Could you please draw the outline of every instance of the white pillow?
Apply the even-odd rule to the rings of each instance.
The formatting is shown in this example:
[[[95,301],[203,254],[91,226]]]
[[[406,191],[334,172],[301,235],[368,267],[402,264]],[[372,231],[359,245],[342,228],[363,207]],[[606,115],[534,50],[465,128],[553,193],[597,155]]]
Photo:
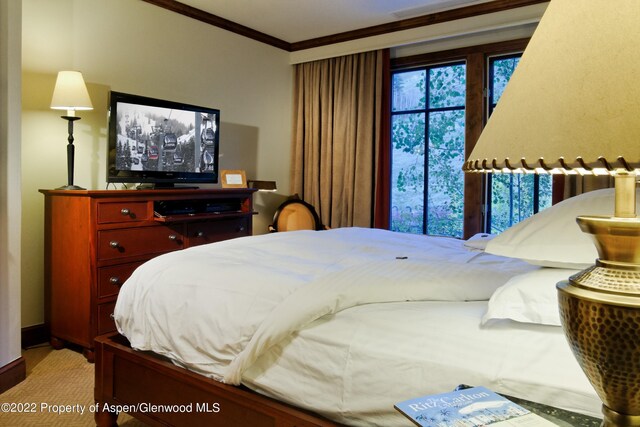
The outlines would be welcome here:
[[[561,326],[556,285],[560,281],[565,280],[579,271],[573,269],[541,268],[515,276],[495,291],[488,303],[487,311],[481,320],[483,325],[493,319],[508,319],[520,322],[557,326]]]
[[[542,211],[511,227],[492,239],[487,245],[485,251],[492,254],[522,259],[532,264],[550,267],[583,269],[594,264],[598,254],[590,235],[582,232],[576,222],[576,217],[580,215],[613,215],[614,209],[614,189],[604,189],[589,192],[570,198]],[[637,198],[638,209],[640,213],[640,194]]]
[[[476,250],[483,251],[486,247],[489,241],[495,237],[495,234],[482,233],[478,233],[473,236],[464,242],[464,246],[472,250]]]

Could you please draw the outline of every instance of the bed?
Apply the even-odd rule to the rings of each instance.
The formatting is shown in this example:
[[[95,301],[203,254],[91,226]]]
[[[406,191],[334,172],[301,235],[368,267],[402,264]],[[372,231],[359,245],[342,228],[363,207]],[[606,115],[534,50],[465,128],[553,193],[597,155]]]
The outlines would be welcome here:
[[[141,266],[122,287],[114,313],[120,335],[98,337],[96,344],[96,400],[101,409],[96,415],[97,425],[112,425],[120,409],[152,424],[250,426],[310,426],[317,425],[408,426],[408,421],[393,408],[394,403],[418,396],[449,391],[461,383],[486,386],[494,391],[598,417],[601,403],[567,346],[558,315],[555,285],[595,259],[595,250],[575,225],[575,213],[598,213],[612,196],[608,189],[567,200],[519,224],[498,236],[478,236],[468,241],[439,237],[416,236],[375,229],[344,228],[321,231],[298,231],[240,238],[162,255]]]

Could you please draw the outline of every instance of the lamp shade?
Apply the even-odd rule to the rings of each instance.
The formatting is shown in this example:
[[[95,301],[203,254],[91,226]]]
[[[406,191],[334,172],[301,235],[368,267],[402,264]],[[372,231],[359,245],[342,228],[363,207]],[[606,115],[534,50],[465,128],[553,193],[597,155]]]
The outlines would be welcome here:
[[[640,39],[640,0],[551,0],[513,75],[464,167],[464,171],[501,172],[535,171],[592,174],[606,173],[616,176],[615,216],[578,216],[577,221],[583,232],[591,235],[599,254],[595,265],[558,284],[559,309],[566,337],[573,353],[603,403],[603,427],[640,426],[640,262],[640,220],[635,213],[636,181],[640,168],[640,61],[638,50]]]
[[[619,167],[637,173],[640,169],[640,57],[638,49],[640,42],[640,0],[617,0],[613,2],[605,0],[552,0],[530,41],[518,65],[470,156],[464,166],[464,171],[507,171],[531,169],[570,173],[612,173]]]
[[[60,71],[58,74],[54,91],[50,107],[52,109],[57,109],[66,110],[72,112],[76,110],[92,110],[93,108],[86,86],[81,73],[77,71]]]

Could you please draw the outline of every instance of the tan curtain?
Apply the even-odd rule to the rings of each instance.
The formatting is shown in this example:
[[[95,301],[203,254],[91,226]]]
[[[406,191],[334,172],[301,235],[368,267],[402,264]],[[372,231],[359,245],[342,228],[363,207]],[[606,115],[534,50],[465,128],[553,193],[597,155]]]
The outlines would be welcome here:
[[[383,51],[375,51],[296,65],[294,80],[294,109],[291,169],[291,190],[316,208],[323,224],[333,227],[355,226],[372,227],[377,154],[381,135],[384,60],[389,56]]]

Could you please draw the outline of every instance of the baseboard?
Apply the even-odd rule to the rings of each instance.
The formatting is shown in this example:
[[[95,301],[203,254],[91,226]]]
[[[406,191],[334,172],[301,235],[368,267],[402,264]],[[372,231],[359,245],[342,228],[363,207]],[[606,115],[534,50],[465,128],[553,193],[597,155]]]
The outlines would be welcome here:
[[[40,344],[48,342],[50,338],[49,332],[45,324],[40,324],[22,328],[21,333],[21,348],[27,348],[32,347]]]
[[[16,385],[26,378],[26,365],[24,357],[20,357],[14,361],[0,368],[0,394]],[[32,347],[49,341],[49,334],[48,329],[44,324],[40,324],[22,328],[21,333],[21,348],[27,348]]]
[[[26,378],[26,365],[25,360],[22,356],[16,360],[0,368],[0,394],[8,390],[22,381]]]

